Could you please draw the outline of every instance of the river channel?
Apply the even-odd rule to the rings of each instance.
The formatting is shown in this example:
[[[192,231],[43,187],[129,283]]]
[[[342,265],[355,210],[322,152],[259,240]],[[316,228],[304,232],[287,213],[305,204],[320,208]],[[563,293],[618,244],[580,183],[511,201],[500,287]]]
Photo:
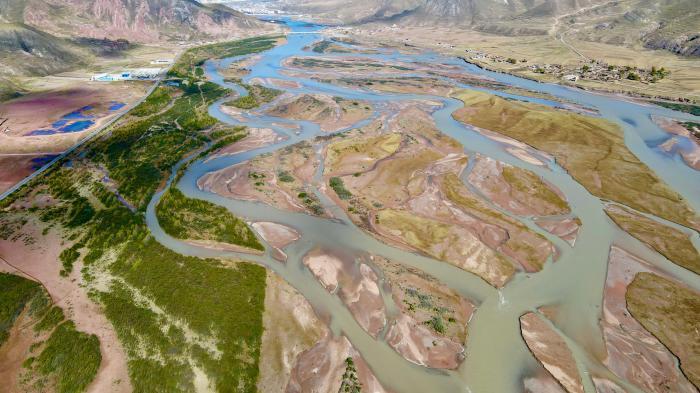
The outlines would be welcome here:
[[[301,88],[284,89],[292,93],[319,93],[372,102],[378,114],[384,103],[400,100],[428,100],[443,104],[431,114],[439,130],[460,142],[471,157],[478,153],[537,173],[564,193],[572,208],[572,215],[580,218],[582,226],[574,247],[533,225],[529,218],[510,215],[548,238],[561,251],[558,260],[535,274],[519,274],[499,291],[476,276],[444,262],[386,245],[354,225],[332,201],[317,192],[322,202],[337,218],[331,219],[284,211],[259,203],[229,199],[197,188],[197,180],[206,174],[326,133],[322,132],[317,124],[262,115],[247,114],[244,121],[233,119],[220,110],[223,99],[210,106],[210,114],[225,123],[272,129],[288,138],[284,141],[246,152],[190,162],[184,174],[177,183],[167,185],[177,187],[188,197],[206,200],[222,206],[248,221],[272,221],[295,228],[303,236],[284,250],[288,257],[286,264],[273,259],[269,250],[261,256],[214,250],[185,243],[164,233],[155,217],[155,208],[163,192],[156,193],[147,210],[147,223],[153,235],[159,242],[177,252],[192,256],[230,258],[257,262],[275,271],[300,292],[317,310],[330,318],[332,330],[337,334],[344,334],[365,359],[381,383],[390,390],[403,393],[450,392],[522,392],[522,379],[538,367],[521,336],[519,318],[522,314],[548,304],[559,304],[562,323],[557,326],[567,338],[581,372],[586,392],[595,392],[589,373],[606,376],[632,392],[639,390],[609,372],[598,360],[605,350],[599,325],[609,249],[614,243],[649,261],[693,288],[700,290],[700,279],[655,253],[616,227],[603,212],[604,202],[590,193],[553,162],[546,167],[532,165],[509,154],[501,145],[453,119],[452,113],[464,105],[456,99],[426,95],[378,93],[326,84],[302,77],[292,77],[281,73],[286,58],[319,55],[304,49],[324,37],[318,32],[324,27],[286,19],[281,21],[292,30],[284,44],[263,53],[244,80],[272,78],[297,82]],[[465,360],[457,371],[436,371],[408,362],[380,338],[376,340],[362,329],[338,297],[327,292],[301,261],[305,253],[317,246],[378,255],[423,270],[479,305],[470,323]],[[650,119],[654,115],[686,120],[700,121],[696,116],[552,84],[545,84],[481,69],[457,59],[431,53],[415,55],[384,51],[377,54],[352,54],[353,57],[390,61],[442,64],[461,67],[466,74],[484,75],[506,84],[552,95],[598,111],[600,116],[619,124],[625,132],[625,142],[633,153],[686,199],[696,211],[700,211],[700,172],[690,169],[679,157],[662,154],[655,146],[668,135]],[[204,63],[209,80],[243,95],[248,93],[238,85],[225,82],[218,71],[240,57]],[[554,105],[546,100],[518,97],[519,99]],[[298,125],[298,131],[279,125]],[[689,229],[665,222],[690,234]],[[695,245],[699,244],[697,233],[693,233]],[[348,54],[323,54],[342,57]],[[365,121],[349,128],[361,127]]]

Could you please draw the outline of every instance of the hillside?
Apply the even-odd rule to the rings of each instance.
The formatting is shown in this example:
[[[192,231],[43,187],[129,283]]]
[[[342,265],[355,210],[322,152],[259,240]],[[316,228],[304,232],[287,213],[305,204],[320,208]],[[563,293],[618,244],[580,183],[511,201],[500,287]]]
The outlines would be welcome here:
[[[10,98],[23,90],[21,81],[17,78],[51,75],[91,64],[101,58],[114,58],[137,44],[170,46],[181,41],[186,42],[232,38],[247,36],[254,30],[264,30],[266,25],[256,19],[222,5],[204,5],[192,0],[4,0],[0,2],[0,99]]]
[[[625,0],[606,3],[602,6],[582,11],[570,17],[563,23],[570,35],[582,40],[618,45],[622,44],[630,46],[640,44],[651,49],[664,49],[680,55],[691,56],[700,56],[700,9],[696,0]]]
[[[327,1],[313,0],[273,0],[264,2],[242,1],[231,4],[242,9],[258,9],[277,10],[311,16],[330,24],[363,25],[371,23],[401,26],[455,28],[502,36],[569,36],[584,41],[637,48],[643,46],[650,49],[663,49],[684,56],[700,56],[700,10],[697,0],[352,0],[348,1],[334,0]],[[226,2],[222,0],[208,0],[209,3]]]
[[[257,20],[221,5],[205,6],[193,0],[108,0],[86,1],[58,0],[25,0],[21,14],[25,23],[53,34],[61,36],[120,39],[126,39],[133,42],[150,43],[166,40],[181,40],[204,39],[238,36],[244,30],[261,26]]]
[[[63,71],[82,62],[79,47],[67,40],[53,36],[21,23],[5,23],[0,25],[0,62],[3,66],[0,75],[8,76],[21,75],[45,75]]]

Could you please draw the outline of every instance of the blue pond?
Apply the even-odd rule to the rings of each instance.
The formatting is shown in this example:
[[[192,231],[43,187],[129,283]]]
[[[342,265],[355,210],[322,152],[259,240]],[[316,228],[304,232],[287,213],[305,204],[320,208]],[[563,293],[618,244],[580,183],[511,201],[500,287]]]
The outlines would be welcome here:
[[[83,131],[91,127],[95,124],[95,119],[105,115],[108,113],[94,113],[95,107],[91,105],[87,105],[71,112],[63,116],[58,120],[54,122],[48,127],[35,130],[27,134],[29,136],[52,135],[62,133],[70,133]],[[116,101],[110,101],[107,106],[107,111],[112,112],[116,111],[126,106],[127,104]]]
[[[36,157],[31,160],[32,164],[32,169],[35,170],[40,168],[58,156],[59,155],[52,154],[54,155],[47,155]]]
[[[120,109],[124,107],[127,104],[115,101],[112,101],[110,102],[109,111],[115,111]]]

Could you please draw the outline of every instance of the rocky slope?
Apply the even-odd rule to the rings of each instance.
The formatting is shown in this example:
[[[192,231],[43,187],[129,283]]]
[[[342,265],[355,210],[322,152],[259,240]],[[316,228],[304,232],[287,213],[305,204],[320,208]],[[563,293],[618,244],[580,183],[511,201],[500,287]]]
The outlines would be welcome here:
[[[45,75],[50,73],[62,71],[74,64],[80,63],[80,53],[77,47],[69,41],[56,37],[21,23],[0,24],[0,62],[3,66],[0,75]]]
[[[260,26],[259,21],[221,5],[206,6],[193,0],[101,0],[93,1],[71,0],[25,0],[21,16],[26,23],[56,35],[117,39],[121,38],[137,42],[154,42],[164,40],[178,40],[203,39],[234,36],[247,29]]]
[[[561,22],[569,34],[583,40],[601,42],[616,45],[620,44],[633,45],[642,44],[646,48],[667,50],[680,55],[691,56],[700,56],[700,11],[695,0],[625,0],[604,3],[602,6],[583,9]]]
[[[486,33],[511,36],[533,35],[572,36],[582,40],[625,46],[667,50],[683,56],[700,56],[700,9],[696,0],[352,0],[348,1],[338,0],[323,1],[317,0],[274,0],[262,2],[246,1],[235,2],[237,7],[248,9],[258,9],[262,3],[267,10],[280,10],[308,15],[332,24],[356,24],[375,23],[414,26],[430,26],[467,28]],[[202,0],[211,3],[227,2],[224,0]]]

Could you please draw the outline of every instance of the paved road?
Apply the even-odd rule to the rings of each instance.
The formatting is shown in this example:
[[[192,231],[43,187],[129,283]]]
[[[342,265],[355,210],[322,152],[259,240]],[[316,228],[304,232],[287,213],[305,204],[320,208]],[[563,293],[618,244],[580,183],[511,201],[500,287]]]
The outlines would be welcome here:
[[[84,138],[67,150],[60,154],[52,160],[1,194],[0,195],[0,202],[6,198],[26,184],[47,170],[80,147],[105,131],[113,124],[127,113],[134,107],[143,102],[159,85],[162,79],[158,78],[148,91],[146,95],[133,104],[125,110],[97,129],[93,131]]]

